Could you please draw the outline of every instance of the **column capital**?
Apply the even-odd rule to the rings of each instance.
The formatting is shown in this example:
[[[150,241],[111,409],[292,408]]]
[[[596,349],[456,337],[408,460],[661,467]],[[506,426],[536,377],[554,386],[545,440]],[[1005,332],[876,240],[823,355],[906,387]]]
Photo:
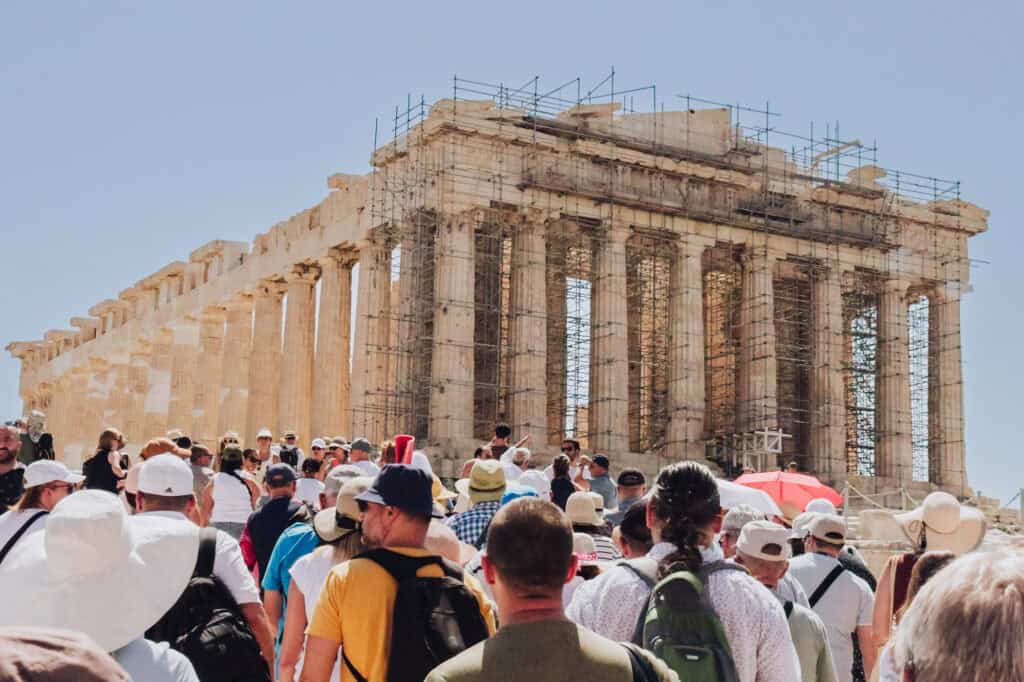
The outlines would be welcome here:
[[[253,305],[254,295],[248,292],[238,292],[222,304],[227,312],[242,312],[251,311]]]
[[[210,322],[215,323],[224,321],[226,314],[226,309],[224,305],[220,304],[215,304],[204,307],[199,313],[198,318],[200,322]]]
[[[302,283],[314,286],[320,275],[320,267],[304,263],[295,265],[291,271],[283,275],[285,282],[290,285],[293,283]]]
[[[330,267],[334,264],[338,264],[343,268],[351,268],[358,260],[358,254],[353,247],[340,246],[330,247],[324,256],[316,259],[317,265],[322,268]]]
[[[254,298],[281,297],[286,291],[286,284],[283,280],[277,279],[263,279],[252,293]]]

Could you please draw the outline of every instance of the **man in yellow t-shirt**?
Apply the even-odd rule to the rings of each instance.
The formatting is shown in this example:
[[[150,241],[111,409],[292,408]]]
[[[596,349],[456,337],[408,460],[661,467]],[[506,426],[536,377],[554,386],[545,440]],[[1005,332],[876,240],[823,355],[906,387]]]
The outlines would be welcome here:
[[[341,682],[358,680],[350,668],[355,668],[367,682],[386,682],[392,634],[392,615],[397,593],[397,583],[384,568],[368,558],[356,558],[336,566],[328,576],[310,620],[301,682],[328,682],[341,646],[347,663],[341,666]],[[363,513],[362,523],[364,543],[373,548],[383,548],[408,557],[430,556],[424,545],[433,508],[431,493],[432,478],[419,469],[404,465],[389,465],[377,476],[372,487],[356,498]],[[470,575],[464,574],[463,581],[476,598],[490,634],[494,632],[494,615],[481,587]],[[416,574],[425,577],[440,577],[444,574],[438,564],[426,564]]]

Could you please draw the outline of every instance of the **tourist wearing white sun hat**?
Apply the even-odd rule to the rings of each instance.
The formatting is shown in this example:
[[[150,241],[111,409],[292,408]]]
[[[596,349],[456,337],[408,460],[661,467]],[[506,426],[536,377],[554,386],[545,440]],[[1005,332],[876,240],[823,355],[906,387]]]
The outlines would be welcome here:
[[[48,514],[58,502],[73,492],[74,488],[84,480],[84,476],[72,473],[63,463],[52,460],[37,460],[25,469],[23,478],[24,492],[10,510],[0,515],[0,565],[19,540],[30,533],[41,531],[45,528]]]
[[[191,663],[182,654],[144,639],[143,634],[177,601],[192,575],[200,535],[197,526],[151,517],[129,517],[119,499],[105,491],[87,490],[65,498],[52,509],[45,532],[33,534],[20,543],[0,569],[0,625],[58,627],[85,633],[116,659],[135,680],[198,681]]]

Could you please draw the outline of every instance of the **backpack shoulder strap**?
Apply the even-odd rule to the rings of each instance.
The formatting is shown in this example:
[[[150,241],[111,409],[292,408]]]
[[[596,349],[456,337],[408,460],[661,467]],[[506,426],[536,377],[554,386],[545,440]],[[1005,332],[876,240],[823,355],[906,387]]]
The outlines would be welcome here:
[[[700,576],[704,583],[710,575],[722,571],[738,571],[745,574],[748,573],[745,567],[734,562],[723,560],[718,560],[701,565]]]
[[[842,565],[838,565],[829,573],[819,585],[814,592],[809,598],[809,604],[812,609],[820,600],[832,585],[840,576],[845,570]]]
[[[793,601],[786,601],[784,604],[784,608],[785,616],[788,621],[793,611]]]
[[[629,657],[633,682],[658,682],[658,675],[649,662],[639,651],[639,647],[631,643],[620,643],[625,649]]]
[[[355,667],[347,656],[345,647],[342,647],[342,660],[352,675],[356,682],[367,682],[367,680]]]
[[[640,557],[640,558],[621,560],[616,564],[624,567],[642,580],[649,588],[653,588],[656,583],[656,579],[658,563],[655,559],[647,557]]]
[[[217,528],[207,527],[200,530],[200,537],[199,546],[194,574],[195,577],[213,577],[214,567],[216,552]]]
[[[414,578],[422,566],[433,563],[441,565],[443,570],[446,568],[442,559],[438,556],[410,557],[385,549],[375,549],[360,554],[356,558],[368,559],[376,563],[385,570],[398,582]],[[463,575],[459,571],[459,579]]]
[[[17,542],[38,519],[48,514],[48,511],[43,510],[34,514],[14,533],[0,551],[0,562],[1,564]]]

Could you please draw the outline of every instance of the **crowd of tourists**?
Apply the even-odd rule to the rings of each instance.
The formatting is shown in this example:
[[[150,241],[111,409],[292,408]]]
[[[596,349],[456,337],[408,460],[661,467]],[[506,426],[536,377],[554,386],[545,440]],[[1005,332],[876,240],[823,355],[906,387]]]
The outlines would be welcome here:
[[[812,500],[796,518],[770,516],[747,504],[723,508],[722,483],[702,463],[670,463],[652,476],[600,453],[587,454],[572,438],[542,461],[502,423],[461,467],[461,477],[447,486],[410,435],[377,445],[364,438],[318,437],[300,443],[298,433],[261,430],[250,449],[235,432],[203,445],[178,429],[149,441],[129,458],[121,432],[105,428],[79,474],[56,459],[43,413],[0,427],[0,594],[0,680],[103,680],[237,682],[590,680],[782,682],[923,682],[1024,680],[1024,553],[1014,548],[980,552],[985,518],[947,493],[931,493],[916,510],[893,516],[913,549],[891,556],[876,580],[848,538],[846,519],[825,499]]]

